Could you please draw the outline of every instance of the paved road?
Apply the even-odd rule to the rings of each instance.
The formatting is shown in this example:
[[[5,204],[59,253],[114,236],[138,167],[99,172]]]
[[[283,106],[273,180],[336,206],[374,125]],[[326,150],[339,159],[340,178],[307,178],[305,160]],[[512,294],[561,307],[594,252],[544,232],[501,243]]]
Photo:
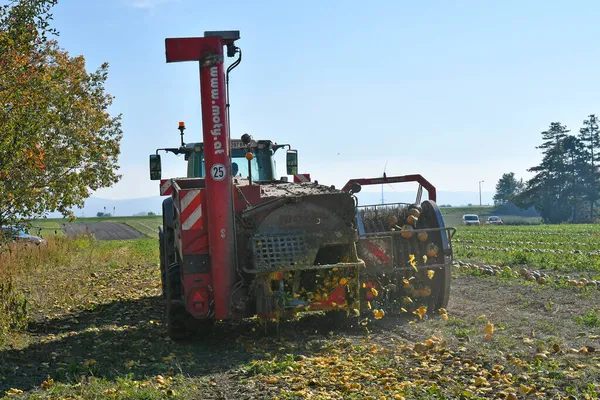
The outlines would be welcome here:
[[[146,236],[126,224],[114,222],[96,222],[94,223],[74,223],[65,225],[63,229],[66,235],[71,238],[88,233],[93,234],[98,240],[125,240],[130,239],[145,238]]]

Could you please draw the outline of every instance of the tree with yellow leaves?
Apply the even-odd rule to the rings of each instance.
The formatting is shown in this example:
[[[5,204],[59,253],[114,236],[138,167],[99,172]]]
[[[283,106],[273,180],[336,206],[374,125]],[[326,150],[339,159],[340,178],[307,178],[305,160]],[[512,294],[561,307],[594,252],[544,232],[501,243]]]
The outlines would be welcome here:
[[[122,136],[120,115],[114,117],[109,114],[112,98],[104,89],[108,65],[104,64],[93,73],[86,72],[84,56],[71,56],[49,37],[57,36],[57,32],[50,27],[51,16],[50,11],[58,0],[16,0],[0,7],[0,223],[7,224],[23,221],[52,211],[58,211],[67,216],[71,215],[70,208],[83,205],[84,200],[95,190],[110,186],[119,180],[117,160]]]

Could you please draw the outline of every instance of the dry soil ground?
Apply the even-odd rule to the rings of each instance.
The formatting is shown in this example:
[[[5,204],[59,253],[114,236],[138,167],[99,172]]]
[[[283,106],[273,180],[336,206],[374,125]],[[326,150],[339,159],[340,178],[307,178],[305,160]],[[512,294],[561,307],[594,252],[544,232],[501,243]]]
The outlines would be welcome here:
[[[461,355],[461,363],[474,362],[478,368],[490,370],[495,364],[513,373],[515,391],[522,385],[539,389],[547,382],[541,398],[586,387],[588,382],[597,382],[599,375],[598,357],[590,354],[569,353],[569,348],[578,349],[584,346],[599,348],[600,328],[583,328],[572,319],[584,310],[596,307],[600,298],[597,291],[581,293],[569,288],[558,290],[515,281],[506,282],[494,277],[459,275],[453,282],[452,298],[448,310],[449,318],[446,322],[438,316],[411,324],[412,319],[385,318],[370,325],[370,334],[362,326],[340,329],[330,326],[322,316],[281,324],[278,336],[273,330],[265,333],[255,321],[218,325],[210,336],[185,343],[174,343],[167,338],[162,319],[162,304],[157,286],[140,297],[114,301],[91,310],[42,321],[31,326],[27,346],[0,352],[0,392],[10,388],[35,389],[49,376],[64,382],[75,381],[95,376],[114,381],[128,374],[134,379],[172,375],[185,377],[178,387],[175,380],[172,387],[187,398],[248,399],[254,398],[267,399],[293,391],[292,386],[282,377],[276,382],[267,378],[282,374],[276,367],[273,371],[249,368],[251,360],[263,360],[266,364],[277,355],[290,354],[293,360],[311,359],[336,343],[376,346],[380,349],[394,351],[402,344],[419,343],[435,335],[448,341],[446,348]],[[448,365],[444,374],[466,382],[462,385],[449,384],[440,391],[450,398],[471,398],[459,393],[469,387],[470,372]],[[398,365],[398,379],[413,379],[421,360],[414,365]],[[484,326],[491,321],[497,329],[491,341],[484,341]],[[559,348],[559,352],[548,351],[543,359],[536,361],[536,355],[552,348],[555,343]],[[314,382],[306,387],[316,393],[323,387]],[[345,396],[338,388],[329,388],[340,397]],[[527,368],[514,360],[527,360]],[[429,398],[426,391],[422,396],[406,398]],[[501,390],[492,388],[490,397]]]

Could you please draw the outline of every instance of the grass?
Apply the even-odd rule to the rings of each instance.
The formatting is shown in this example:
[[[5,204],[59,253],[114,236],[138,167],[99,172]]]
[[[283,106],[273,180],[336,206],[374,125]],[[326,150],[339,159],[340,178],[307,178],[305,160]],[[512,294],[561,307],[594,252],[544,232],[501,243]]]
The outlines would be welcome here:
[[[157,264],[158,253],[155,239],[145,239],[130,241],[99,241],[84,236],[73,241],[61,236],[49,237],[47,245],[12,245],[0,252],[0,289],[0,310],[13,310],[13,314],[6,312],[0,314],[5,316],[3,324],[5,331],[12,325],[40,316],[56,316],[65,312],[92,307],[105,301],[109,301],[115,293],[122,293],[124,288],[119,285],[128,285],[127,291],[143,290],[149,276],[156,277],[155,268],[148,267]],[[12,315],[11,321],[6,321],[8,315]],[[27,301],[21,299],[25,295]]]
[[[581,316],[574,317],[575,322],[576,322],[581,325],[587,327],[600,327],[600,315],[597,311],[591,310]]]

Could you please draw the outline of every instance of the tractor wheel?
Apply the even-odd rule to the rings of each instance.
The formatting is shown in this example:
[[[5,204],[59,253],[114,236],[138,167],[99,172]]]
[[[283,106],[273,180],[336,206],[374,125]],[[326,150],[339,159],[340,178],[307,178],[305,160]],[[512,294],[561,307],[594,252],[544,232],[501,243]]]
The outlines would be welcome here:
[[[160,263],[161,281],[162,295],[163,299],[166,299],[166,266],[164,246],[164,235],[162,227],[159,227],[159,259]]]
[[[352,317],[353,314],[348,312],[347,310],[330,310],[325,313],[326,322],[327,326],[338,329],[343,329],[351,327],[356,321],[356,317]]]
[[[178,262],[170,265],[166,273],[167,282],[166,289],[166,304],[167,302],[166,312],[167,324],[169,336],[174,340],[181,340],[190,336],[192,332],[190,328],[193,318],[186,310],[183,302],[180,272],[180,267]]]
[[[445,249],[451,249],[448,236],[447,231],[441,231],[432,238],[434,243],[438,246],[439,252],[436,263],[441,263],[448,264],[446,267],[435,270],[435,274],[431,282],[431,294],[427,300],[428,311],[432,313],[437,313],[440,308],[446,308],[448,304],[449,300],[451,281],[451,256],[446,253]],[[423,228],[443,228],[445,227],[442,215],[436,203],[426,199],[422,204],[422,217],[419,221]],[[429,280],[424,277],[423,280]]]
[[[174,236],[175,238],[174,230],[170,227],[166,226],[163,231],[159,231],[160,249],[161,274],[161,278],[163,298],[167,299],[166,298],[167,284],[167,271],[169,266],[177,262],[175,251],[174,242]]]

